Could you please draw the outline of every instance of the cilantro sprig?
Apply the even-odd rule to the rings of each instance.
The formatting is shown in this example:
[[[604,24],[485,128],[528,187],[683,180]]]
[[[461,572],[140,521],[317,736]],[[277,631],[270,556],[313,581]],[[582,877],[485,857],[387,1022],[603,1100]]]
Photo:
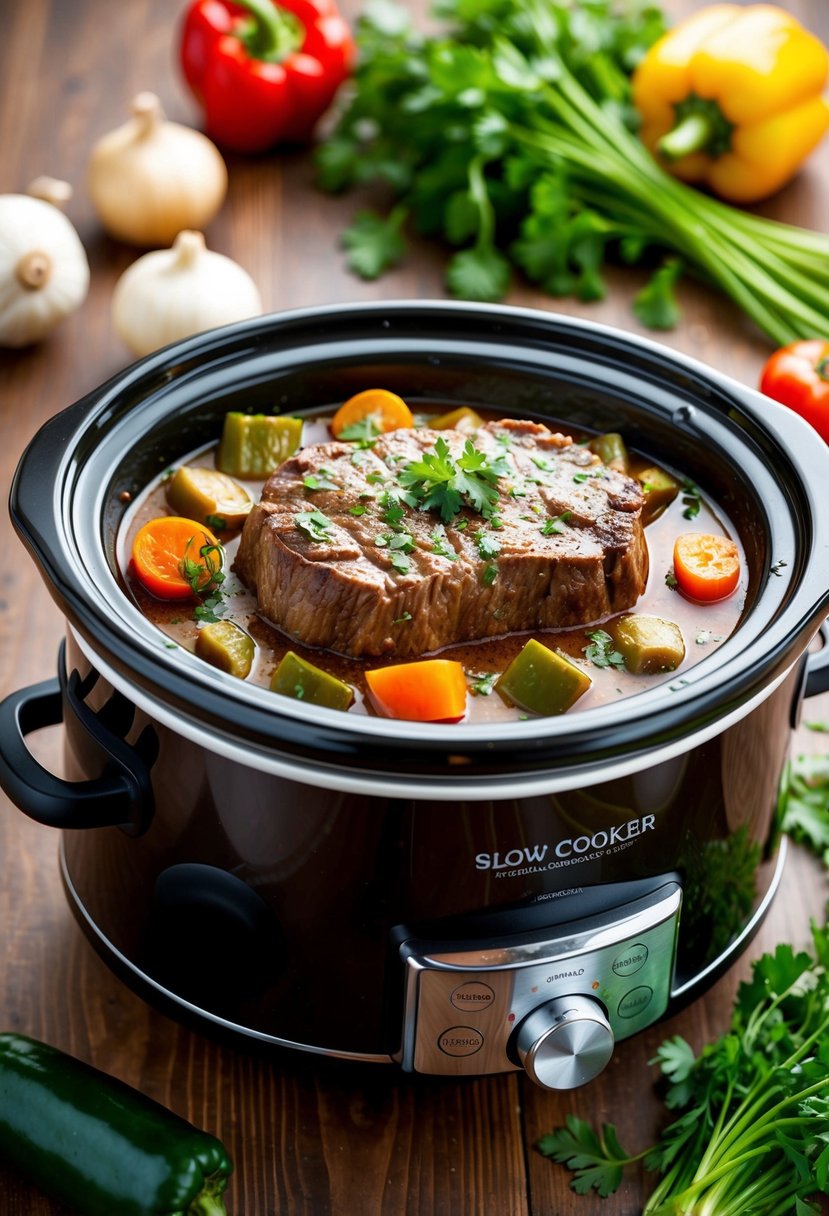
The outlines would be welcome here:
[[[485,517],[491,517],[495,512],[499,499],[498,483],[500,478],[509,474],[509,469],[502,454],[493,460],[467,439],[461,454],[454,459],[446,441],[441,436],[435,442],[433,451],[424,453],[421,459],[409,462],[397,475],[399,483],[413,494],[418,506],[423,509],[437,511],[444,523],[451,521],[466,505]]]
[[[203,623],[216,623],[224,606],[223,584],[226,578],[223,568],[224,554],[222,546],[218,544],[207,543],[199,548],[199,560],[184,558],[180,564],[181,573],[190,585],[193,596],[200,601],[193,611],[194,618]]]

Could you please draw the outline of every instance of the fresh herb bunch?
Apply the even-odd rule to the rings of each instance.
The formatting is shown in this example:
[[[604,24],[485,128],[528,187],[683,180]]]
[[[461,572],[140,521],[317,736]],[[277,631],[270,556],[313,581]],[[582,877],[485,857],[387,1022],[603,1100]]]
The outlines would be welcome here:
[[[662,1044],[655,1059],[668,1083],[665,1104],[676,1116],[655,1146],[634,1156],[625,1152],[612,1125],[605,1125],[600,1135],[576,1116],[539,1142],[539,1150],[574,1170],[573,1189],[584,1194],[594,1189],[604,1197],[618,1188],[625,1166],[638,1161],[663,1175],[643,1208],[643,1216],[676,1216],[691,1212],[699,1216],[809,1216],[818,1211],[808,1199],[829,1189],[829,934],[813,925],[813,954],[784,944],[754,963],[751,980],[742,984],[736,998],[730,1031],[696,1055],[678,1035]]]
[[[634,135],[629,74],[665,26],[661,11],[644,0],[436,0],[434,15],[448,22],[448,32],[423,34],[412,28],[407,11],[388,0],[370,0],[358,27],[359,58],[350,104],[318,153],[319,183],[331,192],[377,180],[390,188],[394,199],[386,216],[362,211],[342,237],[351,268],[366,279],[376,277],[404,256],[406,224],[458,247],[446,269],[448,290],[460,298],[496,301],[507,292],[514,266],[551,295],[596,300],[606,292],[601,270],[606,260],[656,265],[652,279],[634,298],[634,310],[644,325],[670,329],[679,318],[674,286],[684,268],[728,294],[778,346],[824,331],[829,310],[829,236],[765,220],[708,197],[668,175]]]
[[[796,842],[804,845],[820,857],[825,865],[829,866],[829,754],[801,756],[789,768],[782,798],[782,829]],[[811,728],[825,732],[826,727],[819,723]]]
[[[486,518],[494,514],[499,498],[498,481],[510,472],[502,454],[493,460],[466,439],[462,454],[453,459],[449,446],[443,438],[437,438],[433,452],[425,452],[420,460],[409,462],[398,474],[398,482],[409,492],[420,509],[438,511],[444,524],[451,521],[465,503]],[[483,551],[480,556],[492,556]],[[489,544],[497,544],[493,538]]]

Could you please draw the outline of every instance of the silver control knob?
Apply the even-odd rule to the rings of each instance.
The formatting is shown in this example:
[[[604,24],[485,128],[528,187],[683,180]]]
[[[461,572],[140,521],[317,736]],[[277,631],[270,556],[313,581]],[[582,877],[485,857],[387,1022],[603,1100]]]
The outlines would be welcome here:
[[[614,1044],[613,1031],[600,1005],[589,997],[579,995],[555,998],[534,1009],[521,1024],[517,1033],[517,1051],[528,1076],[541,1087],[559,1090],[575,1088],[588,1082],[601,1072],[611,1058]]]

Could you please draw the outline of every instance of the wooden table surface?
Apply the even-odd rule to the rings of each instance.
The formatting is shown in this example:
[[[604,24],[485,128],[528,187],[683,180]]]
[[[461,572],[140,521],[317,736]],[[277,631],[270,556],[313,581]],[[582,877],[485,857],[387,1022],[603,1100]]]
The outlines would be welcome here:
[[[560,1214],[626,1216],[641,1210],[648,1179],[634,1178],[609,1200],[572,1195],[566,1172],[540,1157],[533,1144],[568,1113],[617,1123],[633,1147],[646,1145],[661,1117],[648,1062],[664,1036],[680,1033],[697,1046],[724,1031],[736,985],[754,957],[779,941],[806,942],[810,916],[822,916],[828,888],[820,865],[795,849],[770,915],[746,955],[706,996],[680,1015],[620,1045],[607,1071],[586,1088],[556,1096],[515,1075],[451,1082],[402,1075],[381,1066],[345,1066],[293,1054],[264,1061],[248,1050],[219,1046],[149,1008],[108,971],[81,934],[65,902],[58,877],[57,834],[28,820],[0,795],[0,1026],[42,1038],[123,1079],[224,1139],[236,1163],[227,1208],[238,1216],[380,1216],[551,1216]],[[200,119],[173,66],[174,25],[183,4],[162,0],[4,0],[0,58],[0,192],[20,191],[41,172],[64,178],[76,188],[67,210],[89,253],[93,280],[86,304],[43,345],[20,352],[0,352],[0,489],[4,502],[17,458],[31,435],[48,418],[130,362],[110,325],[110,305],[114,281],[137,254],[102,235],[84,188],[85,159],[94,140],[122,120],[132,95],[147,88],[159,93],[171,118],[197,126]],[[394,273],[370,285],[348,275],[336,241],[356,202],[318,194],[306,153],[247,159],[229,157],[230,189],[224,208],[206,232],[210,246],[235,258],[256,277],[267,310],[342,301],[443,295],[441,252],[424,243]],[[2,511],[0,534],[4,571],[0,595],[0,695],[53,675],[63,622]],[[662,340],[753,386],[770,347],[719,296],[685,285],[683,322]],[[765,214],[817,228],[826,227],[829,192],[829,145],[824,145],[794,183],[764,207]],[[509,302],[574,313],[641,332],[628,305],[641,280],[637,271],[619,271],[605,302],[589,306],[543,298],[527,287],[515,287]],[[0,1211],[6,1216],[46,1216],[62,1210],[0,1165]],[[829,11],[824,0],[787,0],[785,6],[829,42]],[[60,733],[56,727],[31,740],[42,761],[60,771]],[[811,702],[808,718],[829,720],[829,697]],[[801,730],[794,748],[816,751],[822,737]],[[690,0],[675,0],[666,7],[676,16],[696,6]],[[360,6],[352,0],[342,8],[352,18]]]

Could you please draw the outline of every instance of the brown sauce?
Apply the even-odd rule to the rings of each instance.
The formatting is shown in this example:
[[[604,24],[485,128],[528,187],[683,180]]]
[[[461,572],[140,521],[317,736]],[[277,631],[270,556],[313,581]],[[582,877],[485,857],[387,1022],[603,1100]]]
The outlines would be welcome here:
[[[597,667],[583,653],[590,642],[588,635],[608,622],[597,622],[583,628],[515,634],[443,649],[440,656],[461,662],[471,685],[464,722],[515,721],[528,715],[504,702],[496,691],[474,692],[480,677],[504,671],[531,637],[567,654],[588,673],[593,683],[569,713],[613,702],[666,682],[680,683],[689,669],[717,648],[737,626],[746,594],[746,563],[741,549],[741,581],[735,592],[725,600],[702,604],[687,599],[666,580],[672,571],[673,546],[678,533],[694,531],[728,535],[740,546],[735,532],[702,492],[697,516],[691,521],[684,517],[686,507],[681,493],[645,530],[651,562],[646,590],[630,611],[664,618],[678,625],[685,639],[686,658],[675,670],[654,675],[633,675],[621,667]],[[247,631],[256,643],[256,658],[247,682],[268,687],[275,668],[288,649],[355,688],[355,700],[348,713],[374,713],[365,696],[365,670],[387,665],[377,658],[360,660],[305,646],[286,636],[259,614],[255,598],[231,571],[239,536],[238,531],[220,535],[226,553],[223,618],[231,619]],[[169,470],[149,485],[128,511],[119,534],[118,557],[129,590],[141,612],[170,639],[170,645],[194,651],[199,626],[193,615],[194,602],[163,601],[150,594],[128,568],[133,536],[146,521],[172,513],[165,497],[165,483],[173,470]],[[331,440],[327,417],[305,418],[303,447]],[[217,444],[185,455],[178,464],[213,467]],[[640,454],[630,452],[630,476],[655,463]],[[264,483],[239,479],[254,501],[258,501]],[[587,438],[569,429],[576,442]],[[682,471],[669,470],[682,483]],[[429,423],[422,414],[417,421]]]

